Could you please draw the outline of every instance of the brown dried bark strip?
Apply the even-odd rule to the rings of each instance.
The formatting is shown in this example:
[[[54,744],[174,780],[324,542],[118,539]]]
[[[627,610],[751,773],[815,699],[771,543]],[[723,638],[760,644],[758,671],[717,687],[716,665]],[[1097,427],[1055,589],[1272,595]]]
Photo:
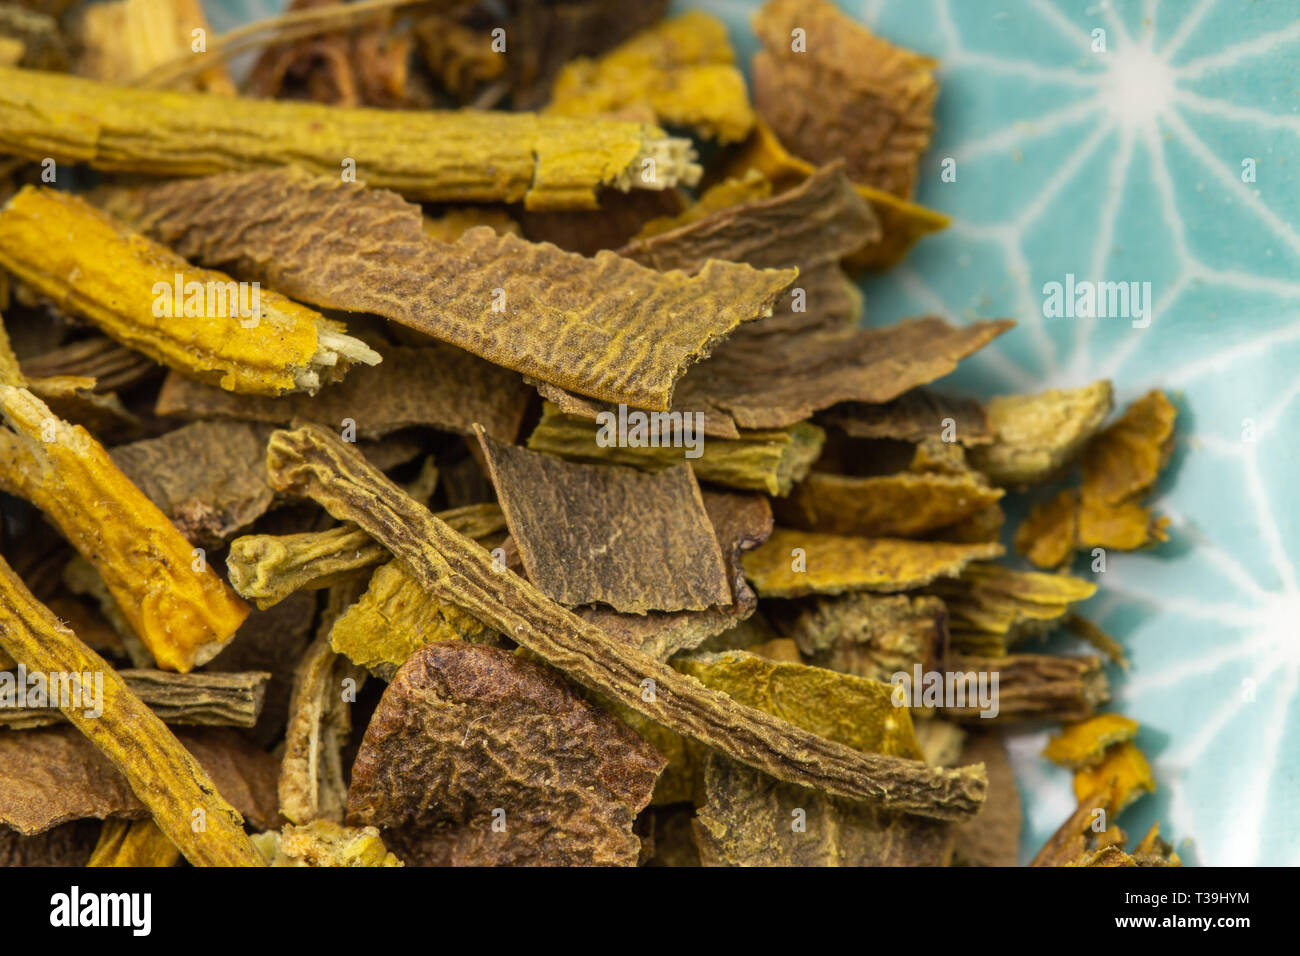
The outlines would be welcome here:
[[[870,805],[839,798],[786,783],[717,754],[708,755],[704,775],[706,801],[693,824],[703,866],[946,866],[952,856],[955,827],[950,823],[883,811]],[[790,825],[796,810],[805,811],[807,832],[795,832]]]
[[[1090,655],[1014,654],[1002,657],[980,657],[953,655],[949,658],[948,670],[961,673],[998,673],[998,714],[993,717],[982,717],[979,705],[940,708],[940,713],[947,718],[976,723],[1003,723],[1024,720],[1078,721],[1091,716],[1097,706],[1109,699],[1109,688],[1101,658]]]
[[[777,516],[784,524],[809,530],[849,535],[915,537],[967,518],[1003,497],[1003,489],[991,487],[979,474],[898,473],[893,475],[862,477],[813,472],[796,486],[788,499],[776,503]]]
[[[888,538],[873,539],[777,528],[765,543],[744,558],[745,574],[762,597],[797,597],[809,594],[837,594],[854,591],[896,592],[914,589],[941,577],[957,576],[969,562],[1001,556],[1003,549],[997,543],[964,545]]]
[[[81,819],[57,826],[36,835],[25,836],[8,827],[0,827],[0,867],[42,867],[57,866],[80,867],[86,864],[97,842],[102,823],[94,819]]]
[[[390,844],[408,862],[424,865],[635,865],[640,845],[631,828],[635,815],[647,805],[665,759],[615,718],[575,696],[558,673],[499,649],[447,642],[423,647],[399,670],[372,717],[356,759],[348,800],[348,822],[384,827]],[[493,831],[494,808],[505,809],[506,841]]]
[[[117,672],[131,692],[165,723],[185,725],[222,725],[252,728],[260,714],[270,674],[265,672],[225,673],[195,672],[183,675],[156,670],[130,669]],[[25,707],[0,708],[0,727],[17,730],[57,724],[66,719],[56,707]]]
[[[132,627],[162,668],[184,672],[211,659],[225,646],[249,612],[247,607],[206,564],[196,571],[191,547],[156,506],[116,467],[107,451],[84,430],[61,421],[27,391],[0,384],[0,404],[12,431],[0,429],[1,487],[33,502],[61,529],[65,537],[93,565]]]
[[[271,428],[236,422],[196,422],[154,438],[113,448],[109,454],[125,476],[162,510],[186,539],[205,548],[215,548],[269,510],[274,496],[265,479],[265,443]]]
[[[590,689],[601,692],[670,729],[786,779],[881,805],[941,818],[959,818],[975,811],[982,801],[984,780],[979,770],[943,772],[917,768],[911,762],[860,753],[733,702],[638,651],[632,650],[549,600],[531,585],[513,574],[494,571],[488,554],[406,497],[400,490],[330,434],[311,426],[271,436],[267,465],[274,485],[313,497],[339,520],[354,520],[403,559],[415,579],[433,595],[462,607]],[[654,699],[643,699],[644,680],[654,681]]]
[[[334,384],[311,397],[292,395],[275,398],[233,394],[176,374],[169,374],[156,399],[155,414],[196,419],[232,419],[286,425],[298,420],[338,428],[346,417],[354,420],[357,436],[376,439],[406,427],[430,426],[469,435],[475,422],[482,424],[494,438],[515,440],[529,401],[529,391],[517,375],[456,348],[436,342],[426,346],[385,346],[383,363],[375,367],[353,367],[341,383]]]
[[[222,262],[243,278],[260,280],[288,295],[323,306],[379,314],[516,371],[603,400],[666,411],[677,379],[739,324],[770,313],[775,300],[797,274],[792,270],[757,270],[741,264],[711,262],[695,276],[654,272],[606,251],[590,259],[480,227],[451,244],[425,236],[419,208],[392,194],[286,169],[167,184],[119,194],[109,207],[189,258],[208,263]]]
[[[84,645],[29,593],[6,563],[0,558],[0,645],[30,672],[103,673],[103,713],[96,718],[88,718],[80,708],[68,707],[63,711],[70,722],[123,773],[130,788],[153,815],[160,827],[194,865],[261,865],[261,860],[243,832],[241,814],[222,797],[210,776],[159,718],[128,690],[124,682],[104,660]],[[73,817],[71,813],[39,825],[15,826],[30,833]],[[207,828],[197,832],[191,826],[192,812],[203,810]],[[28,800],[23,805],[48,817],[44,799]],[[71,735],[69,739],[83,740],[70,729],[32,731],[41,735]],[[19,750],[29,754],[29,734],[22,734]],[[12,759],[0,761],[0,768],[14,766]],[[49,764],[38,759],[37,763],[48,770]]]
[[[0,735],[0,752],[5,758],[0,771],[0,822],[31,835],[67,821],[88,818],[147,819],[151,811],[132,789],[132,784],[94,744],[72,727],[62,726]],[[196,763],[197,770],[229,796],[232,811],[236,810],[258,827],[279,825],[275,797],[275,760],[227,727],[177,730],[175,739]],[[184,826],[189,827],[191,809],[211,810],[209,804],[185,809]]]
[[[831,408],[819,417],[819,421],[840,428],[850,437],[861,439],[894,439],[919,443],[928,438],[945,436],[948,419],[952,420],[952,433],[955,441],[965,446],[987,444],[994,439],[987,413],[977,400],[952,396],[919,387],[907,392],[892,401],[881,404],[847,403]]]
[[[943,602],[937,597],[858,593],[830,598],[817,598],[797,617],[788,632],[811,664],[886,682],[897,672],[913,673],[913,667],[920,664],[923,674],[938,670],[947,653],[947,613]]]
[[[283,535],[252,535],[239,538],[232,542],[226,562],[227,572],[232,587],[244,598],[255,601],[259,609],[270,608],[298,590],[319,590],[348,579],[365,569],[390,560],[390,552],[354,524],[347,523],[325,531]],[[505,529],[505,520],[497,504],[483,503],[440,512],[438,516],[456,530],[472,538],[482,538]]]
[[[753,59],[754,97],[759,112],[791,151],[816,164],[842,157],[848,160],[852,179],[907,199],[915,191],[920,157],[928,147],[934,127],[933,110],[939,87],[935,72],[938,61],[895,46],[879,38],[826,0],[770,0],[754,17],[754,28],[763,49]],[[804,49],[793,49],[794,28],[803,29]]]
[[[48,156],[62,163],[86,163],[96,168],[168,176],[201,176],[232,170],[282,166],[287,159],[318,174],[338,176],[340,157],[350,157],[371,185],[427,201],[524,202],[528,208],[593,208],[600,185],[660,189],[695,181],[700,173],[687,140],[673,139],[647,124],[502,112],[376,110],[113,87],[79,78],[0,67],[0,135],[9,151],[36,161]],[[641,159],[656,158],[656,180],[642,182]]]
[[[953,864],[966,866],[1013,867],[1018,865],[1019,838],[1022,824],[1022,807],[1013,769],[1009,760],[1003,736],[996,732],[971,730],[960,758],[963,763],[984,763],[989,779],[989,796],[980,813],[970,820],[957,825]]]
[[[481,443],[498,499],[530,581],[551,599],[567,606],[600,603],[629,614],[655,610],[701,610],[730,602],[731,594],[721,554],[691,468],[681,464],[649,475],[623,466],[577,464],[519,447],[500,444],[484,436]]]

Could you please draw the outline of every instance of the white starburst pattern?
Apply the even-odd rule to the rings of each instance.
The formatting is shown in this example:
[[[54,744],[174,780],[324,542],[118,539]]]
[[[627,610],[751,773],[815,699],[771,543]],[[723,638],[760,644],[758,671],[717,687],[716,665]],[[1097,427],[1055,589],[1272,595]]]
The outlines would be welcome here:
[[[1300,23],[1262,33],[1185,61],[1180,55],[1215,8],[1215,0],[1183,6],[1143,0],[1140,29],[1131,33],[1111,1],[1076,9],[1078,23],[1049,0],[1027,0],[1016,7],[1080,56],[1069,64],[1046,66],[1026,58],[966,50],[951,0],[934,0],[938,50],[947,70],[1007,78],[1068,91],[1052,109],[937,148],[962,164],[997,161],[1073,127],[1085,130],[1040,182],[1016,182],[1009,216],[992,222],[957,219],[950,228],[957,250],[969,243],[986,244],[1001,253],[1002,277],[1014,287],[1000,299],[1013,307],[1036,369],[994,344],[975,360],[991,378],[1014,390],[1080,384],[1100,378],[1118,378],[1124,392],[1136,385],[1182,390],[1185,406],[1196,414],[1200,387],[1224,376],[1248,377],[1289,346],[1300,359],[1300,282],[1212,262],[1193,243],[1187,214],[1212,194],[1239,216],[1242,234],[1265,234],[1285,254],[1300,258],[1300,232],[1195,130],[1195,117],[1210,117],[1289,138],[1300,132],[1300,116],[1210,95],[1190,86],[1219,70],[1249,70],[1253,62],[1286,49],[1300,50]],[[1193,471],[1203,459],[1230,470],[1229,486],[1254,535],[1205,535],[1197,516],[1176,512],[1167,493],[1156,504],[1171,519],[1174,541],[1183,540],[1231,595],[1191,595],[1179,581],[1179,562],[1156,555],[1114,555],[1091,614],[1103,621],[1127,606],[1152,609],[1160,627],[1207,628],[1220,639],[1185,656],[1152,662],[1116,682],[1115,709],[1131,713],[1153,694],[1185,699],[1218,676],[1246,674],[1203,706],[1185,706],[1181,722],[1158,729],[1169,738],[1152,760],[1163,795],[1158,814],[1166,832],[1198,835],[1193,858],[1206,864],[1294,863],[1300,850],[1300,833],[1264,832],[1271,787],[1297,758],[1294,701],[1300,682],[1300,592],[1282,528],[1296,531],[1275,512],[1276,487],[1265,478],[1297,465],[1283,426],[1300,400],[1300,380],[1285,383],[1278,397],[1254,419],[1252,441],[1194,429],[1179,440]],[[1044,316],[1030,265],[1036,251],[1028,237],[1085,169],[1094,175],[1095,188],[1078,201],[1098,208],[1090,250],[1079,262],[1079,277],[1101,282],[1114,261],[1122,206],[1135,182],[1148,190],[1173,272],[1156,293],[1151,325],[1100,345],[1098,317],[1075,319],[1067,356]],[[1162,361],[1134,370],[1134,356],[1151,352],[1154,342],[1172,342],[1171,318],[1207,285],[1270,299],[1279,319],[1256,332],[1200,350],[1181,363]],[[1012,738],[1011,755],[1029,801],[1030,829],[1050,829],[1073,805],[1064,776],[1044,768],[1039,754],[1046,732]],[[957,319],[972,310],[951,307],[936,286],[945,282],[944,270],[914,260],[889,277],[906,301]],[[1192,193],[1170,173],[1169,150],[1194,161],[1205,176]],[[1237,754],[1233,727],[1245,712],[1256,737]],[[1222,758],[1226,746],[1235,764],[1207,772],[1204,761],[1212,750]],[[859,11],[870,24],[892,11],[887,3],[871,3]],[[1157,17],[1164,13],[1173,29],[1162,44],[1157,42]],[[1107,30],[1108,52],[1093,51],[1094,27]],[[1206,798],[1207,781],[1218,777],[1230,791]],[[1264,559],[1262,569],[1243,555],[1246,543]]]

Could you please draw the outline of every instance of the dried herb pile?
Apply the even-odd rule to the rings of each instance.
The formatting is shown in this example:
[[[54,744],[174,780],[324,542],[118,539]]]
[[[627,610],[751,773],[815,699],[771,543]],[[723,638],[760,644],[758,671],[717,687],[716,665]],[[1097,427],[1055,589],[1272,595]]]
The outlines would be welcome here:
[[[0,864],[116,866],[685,865],[1013,865],[1019,860],[1020,796],[1003,741],[1007,729],[1046,722],[1057,730],[1044,756],[1073,772],[1078,809],[1034,860],[1036,865],[1167,865],[1179,860],[1154,829],[1128,851],[1117,817],[1155,783],[1130,719],[1108,711],[1107,664],[1127,665],[1120,645],[1077,611],[1103,581],[1082,566],[1165,540],[1167,523],[1146,504],[1173,449],[1176,408],[1155,391],[1115,415],[1111,383],[1023,396],[953,395],[938,380],[1015,324],[1011,319],[874,321],[853,279],[895,263],[946,219],[913,201],[939,90],[933,61],[878,38],[824,1],[773,0],[756,13],[752,90],[717,19],[601,0],[352,6],[308,0],[262,30],[189,46],[192,29],[212,33],[193,0],[121,0],[95,5],[0,2],[0,462]],[[1067,628],[1096,653],[1050,654],[1041,639]],[[241,92],[224,59],[253,45],[259,54]],[[1006,503],[1025,494],[1031,506],[1018,529],[1004,529]]]

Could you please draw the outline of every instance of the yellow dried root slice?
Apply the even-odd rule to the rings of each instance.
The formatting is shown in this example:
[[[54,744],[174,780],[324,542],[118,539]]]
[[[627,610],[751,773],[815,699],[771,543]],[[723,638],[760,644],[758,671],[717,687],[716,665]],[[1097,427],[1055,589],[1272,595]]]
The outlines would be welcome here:
[[[1108,748],[1098,764],[1077,768],[1074,777],[1074,791],[1078,798],[1101,789],[1105,791],[1109,811],[1114,815],[1121,812],[1145,792],[1155,792],[1156,784],[1150,767],[1143,753],[1132,740],[1126,740]]]
[[[104,821],[98,841],[86,866],[91,867],[141,867],[164,868],[174,866],[180,859],[181,853],[151,819],[135,820],[108,819]]]
[[[744,574],[762,597],[794,597],[810,594],[836,594],[854,591],[896,592],[921,587],[939,577],[958,575],[969,562],[999,557],[1004,551],[999,543],[955,544],[887,538],[874,539],[777,528],[765,543],[743,557]]]
[[[844,266],[855,269],[884,269],[901,261],[914,244],[927,235],[946,228],[950,220],[940,213],[877,188],[855,183],[856,192],[870,204],[880,224],[881,234],[877,241],[871,242],[845,259]],[[767,124],[761,118],[756,121],[754,131],[746,142],[730,159],[724,169],[725,176],[742,179],[752,170],[760,172],[779,192],[801,182],[816,171],[815,165],[790,154]]]
[[[1082,458],[1083,475],[1082,494],[1085,499],[1115,506],[1130,501],[1149,491],[1172,453],[1176,409],[1161,391],[1152,391],[1130,405],[1119,419],[1105,429],[1090,442]]]
[[[915,665],[920,665],[923,672],[939,669],[947,646],[947,613],[943,601],[934,596],[886,595],[860,592],[837,597],[821,597],[809,601],[787,631],[811,664],[886,682],[898,671],[911,674]]]
[[[998,655],[1007,653],[1026,638],[1046,633],[1065,619],[1072,606],[1093,596],[1098,588],[1094,583],[1064,574],[1018,571],[998,564],[971,564],[956,580],[936,582],[928,590],[943,599],[948,609],[952,646],[967,653]]]
[[[724,23],[707,13],[692,11],[647,28],[597,59],[579,58],[569,62],[557,78],[545,114],[585,116],[646,109],[663,125],[689,128],[702,137],[728,143],[743,140],[753,126],[754,116],[748,101],[744,77],[737,68]]]
[[[59,306],[89,320],[118,341],[186,374],[231,391],[257,395],[276,395],[297,391],[311,392],[340,376],[352,361],[375,365],[381,357],[359,340],[345,334],[343,326],[268,289],[242,286],[225,273],[195,268],[167,248],[125,228],[78,196],[39,187],[25,187],[0,212],[0,264]]]
[[[1031,395],[998,396],[988,402],[987,413],[997,437],[991,445],[970,449],[971,463],[996,483],[1017,486],[1043,481],[1061,471],[1096,433],[1112,408],[1112,390],[1109,381],[1103,380],[1078,389],[1062,390],[1054,389]]]
[[[1005,491],[989,485],[978,473],[944,474],[929,472],[862,477],[813,472],[797,485],[786,502],[778,503],[776,516],[786,525],[843,535],[915,537],[965,519],[1002,498]]]
[[[1065,489],[1049,500],[1035,505],[1017,529],[1014,543],[1018,552],[1026,556],[1031,563],[1041,568],[1060,568],[1072,559],[1078,543],[1079,499],[1078,492],[1073,489]]]
[[[0,429],[0,488],[25,498],[42,510],[81,554],[94,566],[126,619],[162,669],[186,672],[217,655],[250,612],[152,502],[123,475],[104,448],[83,429],[61,421],[26,390],[0,385],[0,408],[12,431]]]
[[[330,820],[318,819],[304,825],[287,824],[279,831],[268,831],[253,837],[253,841],[270,866],[277,867],[401,867],[405,864],[386,849],[378,829],[372,826],[349,827]]]
[[[390,552],[354,524],[348,523],[325,531],[283,535],[249,535],[232,540],[226,563],[230,584],[245,599],[255,601],[259,609],[266,610],[298,590],[317,590],[331,586],[390,559]],[[505,529],[505,519],[498,505],[483,503],[440,512],[438,516],[458,531],[472,538],[483,538]]]
[[[688,140],[667,137],[654,126],[638,123],[493,111],[404,111],[354,108],[115,87],[69,76],[0,67],[0,137],[9,152],[37,161],[49,156],[60,163],[85,163],[101,169],[180,177],[284,165],[287,148],[293,162],[312,172],[338,177],[342,162],[353,161],[357,179],[417,200],[460,202],[523,202],[528,209],[595,209],[599,187],[664,190],[680,183],[692,186],[701,174]],[[643,176],[644,160],[654,160],[654,177]]]
[[[111,666],[82,642],[33,597],[4,560],[0,558],[0,645],[31,672],[102,675],[102,714],[90,718],[81,706],[60,707],[67,719],[116,765],[167,837],[193,865],[256,866],[263,862],[244,832],[242,815],[219,794],[212,779],[159,718],[134,696]],[[205,823],[201,828],[192,825],[200,817]]]
[[[977,657],[954,653],[949,656],[947,665],[957,693],[966,690],[966,703],[946,707],[941,699],[934,701],[943,716],[977,725],[1032,720],[1078,721],[1092,717],[1097,706],[1109,699],[1109,686],[1101,659],[1092,655],[1022,654],[991,657]],[[988,701],[980,700],[981,684],[993,692],[986,694]],[[997,675],[997,686],[993,689],[993,675]]]
[[[428,644],[441,641],[462,640],[474,643],[497,643],[498,633],[455,604],[435,598],[419,585],[400,561],[393,560],[377,568],[364,595],[343,613],[330,632],[330,644],[333,650],[384,680],[391,680],[396,671],[414,652]]]
[[[1042,754],[1059,765],[1075,769],[1080,769],[1097,765],[1104,759],[1109,746],[1133,740],[1139,729],[1138,722],[1118,714],[1102,714],[1087,720],[1064,727],[1061,733],[1052,737]]]
[[[315,305],[377,314],[525,375],[601,400],[667,411],[677,379],[739,325],[771,314],[773,305],[797,275],[796,269],[757,269],[741,263],[710,261],[696,274],[654,271],[604,249],[590,258],[483,228],[471,229],[455,243],[440,242],[425,235],[419,207],[393,193],[286,169],[210,177],[118,192],[107,201],[112,212],[195,261],[261,282]]]
[[[746,705],[757,708],[827,738],[865,752],[883,753],[915,760],[923,759],[907,707],[894,706],[890,684],[800,663],[774,660],[759,654],[736,650],[712,654],[699,654],[675,657],[671,663],[676,669]]]
[[[737,439],[708,438],[698,434],[691,436],[691,442],[698,442],[699,457],[688,457],[684,439],[677,439],[679,447],[672,446],[673,436],[648,431],[643,437],[646,445],[618,442],[616,422],[602,424],[580,417],[565,414],[547,401],[541,419],[526,443],[529,449],[583,462],[624,464],[652,472],[686,461],[699,480],[738,489],[760,491],[776,496],[787,494],[795,482],[805,477],[821,450],[826,433],[806,421],[781,429],[758,431],[741,430]]]
[[[1078,528],[1078,545],[1082,548],[1100,547],[1121,550],[1135,550],[1155,545],[1168,539],[1169,518],[1154,515],[1152,509],[1131,501],[1113,505],[1084,496],[1079,509]]]
[[[268,451],[268,471],[275,487],[311,496],[337,519],[356,521],[402,559],[417,582],[432,595],[463,608],[591,690],[605,694],[671,729],[781,778],[893,809],[941,819],[959,819],[976,811],[983,798],[985,780],[980,767],[943,772],[913,761],[859,752],[734,701],[677,672],[639,650],[627,646],[548,599],[524,579],[496,568],[490,555],[419,506],[332,434],[313,426],[273,434]],[[655,693],[646,694],[648,680]]]

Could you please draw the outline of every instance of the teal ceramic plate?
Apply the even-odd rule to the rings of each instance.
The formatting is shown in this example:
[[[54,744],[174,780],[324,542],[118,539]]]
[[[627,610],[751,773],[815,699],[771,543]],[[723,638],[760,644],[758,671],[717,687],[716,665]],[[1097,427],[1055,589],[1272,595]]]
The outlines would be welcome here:
[[[957,320],[1010,315],[1021,323],[944,382],[984,396],[1113,378],[1121,405],[1154,387],[1169,389],[1179,408],[1178,448],[1154,501],[1173,520],[1171,540],[1156,552],[1112,555],[1087,612],[1124,644],[1133,665],[1127,673],[1112,667],[1113,708],[1142,722],[1140,743],[1151,759],[1160,789],[1125,813],[1121,825],[1138,836],[1156,819],[1188,863],[1300,865],[1300,592],[1294,562],[1300,554],[1300,74],[1300,5],[1282,0],[871,0],[839,4],[882,36],[942,60],[937,136],[924,162],[918,199],[954,217],[952,228],[921,243],[900,268],[865,283],[868,323],[885,324],[922,312]],[[1026,813],[1021,852],[1026,859],[1073,809],[1069,775],[1040,759],[1045,730],[1015,734],[1011,745]],[[1045,316],[1045,285],[1073,280],[1150,283],[1147,316],[1087,319]],[[682,3],[723,17],[745,63],[755,48],[748,22],[757,4],[736,0]],[[214,28],[226,30],[278,2],[209,2]],[[955,160],[955,182],[941,177],[944,159]]]

